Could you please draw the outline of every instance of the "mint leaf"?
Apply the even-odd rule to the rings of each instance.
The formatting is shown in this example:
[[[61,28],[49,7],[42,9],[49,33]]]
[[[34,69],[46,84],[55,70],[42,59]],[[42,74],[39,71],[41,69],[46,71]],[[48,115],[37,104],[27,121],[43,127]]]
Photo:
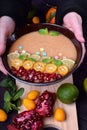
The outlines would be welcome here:
[[[18,110],[18,107],[16,105],[11,103],[11,108],[15,110]]]
[[[8,113],[11,109],[10,102],[4,102],[4,110]]]
[[[38,33],[39,32],[41,34],[48,34],[48,28],[44,28],[46,29],[39,29]]]
[[[18,108],[21,104],[21,100],[19,99],[17,100],[16,101],[16,105]]]
[[[60,33],[57,31],[51,31],[48,33],[52,36],[58,36]]]
[[[14,101],[15,101],[20,98],[20,95],[21,97],[24,91],[24,88],[20,88],[15,94],[13,98],[11,99]]]

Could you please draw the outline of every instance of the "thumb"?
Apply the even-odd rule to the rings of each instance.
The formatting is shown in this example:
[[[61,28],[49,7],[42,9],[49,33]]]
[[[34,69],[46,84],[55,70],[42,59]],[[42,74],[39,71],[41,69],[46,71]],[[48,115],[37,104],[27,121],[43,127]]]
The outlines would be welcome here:
[[[5,52],[6,46],[6,39],[5,35],[2,34],[4,33],[0,33],[0,55],[1,55]]]
[[[6,43],[7,39],[13,32],[15,28],[15,23],[13,19],[7,16],[2,16],[0,19],[0,55],[2,55],[5,51],[6,47]]]
[[[0,58],[0,71],[4,73],[6,76],[8,74],[2,62],[1,56]]]
[[[74,34],[77,39],[78,40],[82,43],[86,42],[85,41],[84,37],[83,36],[82,24],[80,22],[76,21],[75,24],[72,24],[72,30]]]
[[[85,40],[83,36],[82,23],[82,19],[80,15],[74,12],[70,12],[72,13],[69,13],[65,15],[63,20],[64,24],[64,26],[71,30],[74,34],[78,41],[82,42],[80,43],[85,42]]]
[[[72,30],[77,39],[78,40],[82,43],[86,42],[85,41],[84,37],[83,36],[82,22],[82,19],[80,15],[76,14],[75,18],[74,16],[71,23]]]

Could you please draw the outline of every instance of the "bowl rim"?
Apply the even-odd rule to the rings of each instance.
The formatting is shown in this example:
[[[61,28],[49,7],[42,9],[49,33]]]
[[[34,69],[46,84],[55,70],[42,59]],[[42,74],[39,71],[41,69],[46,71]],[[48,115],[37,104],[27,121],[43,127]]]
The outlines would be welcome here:
[[[81,44],[75,37],[73,33],[74,32],[72,32],[68,29],[62,26],[54,24],[46,23],[42,23],[38,24],[35,24],[27,25],[21,28],[16,30],[14,34],[16,38],[16,40],[22,36],[26,34],[31,32],[36,31],[41,28],[46,28],[47,26],[48,30],[54,30],[59,32],[63,34],[71,40],[75,47],[77,51],[77,57],[76,62],[73,68],[68,74],[64,76],[60,79],[53,81],[41,83],[32,82],[26,81],[17,77],[14,75],[13,74],[10,69],[9,64],[8,66],[7,56],[9,49],[12,44],[13,42],[14,44],[14,39],[13,41],[10,37],[9,40],[8,38],[7,45],[9,45],[6,50],[2,57],[2,60],[5,68],[10,76],[17,80],[26,84],[37,86],[45,86],[52,85],[58,83],[62,81],[72,74],[78,67],[82,57],[82,48]]]

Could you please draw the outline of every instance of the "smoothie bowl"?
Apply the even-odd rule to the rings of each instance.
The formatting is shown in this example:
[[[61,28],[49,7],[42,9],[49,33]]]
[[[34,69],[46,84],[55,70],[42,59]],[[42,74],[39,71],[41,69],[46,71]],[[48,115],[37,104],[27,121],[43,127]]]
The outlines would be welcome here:
[[[82,50],[80,42],[77,41],[73,33],[67,29],[63,27],[56,25],[44,23],[40,23],[42,24],[34,24],[30,25],[18,30],[15,34],[16,35],[16,39],[11,45],[4,55],[3,56],[3,61],[4,65],[10,76],[21,81],[22,82],[38,86],[53,85],[51,84],[57,83],[63,80],[71,74],[76,70],[78,66],[82,56]]]

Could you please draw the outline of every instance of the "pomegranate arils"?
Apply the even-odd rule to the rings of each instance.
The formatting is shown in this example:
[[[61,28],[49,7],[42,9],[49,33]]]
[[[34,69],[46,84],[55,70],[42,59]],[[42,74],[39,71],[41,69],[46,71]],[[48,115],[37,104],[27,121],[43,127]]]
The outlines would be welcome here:
[[[61,79],[62,77],[62,75],[58,74],[57,75],[57,79]]]
[[[17,75],[18,72],[16,68],[12,66],[11,68],[11,72],[15,75]]]
[[[12,130],[13,129],[11,128],[16,128],[14,129],[13,130],[17,129],[15,130],[41,130],[41,129],[43,125],[41,117],[35,110],[31,110],[33,111],[25,111],[19,114],[13,118],[12,125],[11,123],[8,127],[8,130]]]
[[[45,80],[47,81],[51,81],[51,78],[50,77],[46,77]]]
[[[38,79],[37,75],[34,75],[33,77],[34,81],[38,80]]]
[[[31,74],[35,75],[36,72],[33,68],[31,71]]]
[[[46,117],[50,117],[51,116],[53,112],[53,108],[56,98],[56,97],[55,93],[49,92],[46,90],[38,97],[36,105],[36,110],[41,116]]]
[[[16,68],[12,67],[11,70],[13,74],[19,78],[30,82],[35,82],[33,83],[37,82],[41,83],[54,81],[59,79],[63,77],[62,76],[58,74],[54,73],[51,74],[43,72],[37,71],[33,69],[27,70],[22,67],[22,66],[17,70]]]
[[[44,83],[44,78],[41,78],[39,81],[40,83]]]
[[[31,74],[28,75],[30,81],[33,77],[35,75],[31,73]]]

